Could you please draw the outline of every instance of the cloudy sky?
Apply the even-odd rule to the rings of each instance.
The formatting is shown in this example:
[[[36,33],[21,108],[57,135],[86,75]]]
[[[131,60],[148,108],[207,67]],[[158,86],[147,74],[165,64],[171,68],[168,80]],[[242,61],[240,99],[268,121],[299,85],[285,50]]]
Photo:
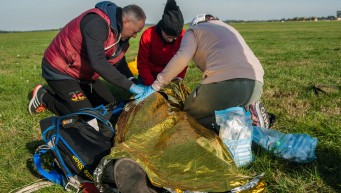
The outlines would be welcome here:
[[[332,15],[336,17],[336,11],[341,9],[341,0],[176,0],[183,13],[185,22],[189,22],[196,15],[202,13],[210,13],[217,16],[223,20],[229,19],[244,20],[261,20],[300,17],[309,17],[314,16],[319,17]],[[46,29],[55,29],[63,27],[69,21],[84,11],[93,7],[99,0],[23,0],[19,1],[9,0],[0,0],[0,30],[17,31],[39,30]],[[145,10],[147,17],[147,23],[157,23],[161,18],[166,0],[114,0],[113,2],[122,7],[129,4],[136,4],[140,6]]]

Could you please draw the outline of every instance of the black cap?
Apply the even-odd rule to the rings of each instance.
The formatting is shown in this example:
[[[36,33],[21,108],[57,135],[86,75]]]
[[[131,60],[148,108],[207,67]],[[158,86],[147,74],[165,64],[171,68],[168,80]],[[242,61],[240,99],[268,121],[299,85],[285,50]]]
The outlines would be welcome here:
[[[176,0],[167,0],[167,1],[162,18],[157,25],[159,25],[159,26],[163,32],[164,31],[167,35],[174,36],[178,36],[181,34],[184,23],[184,21],[182,13],[180,9],[177,5],[175,1]]]

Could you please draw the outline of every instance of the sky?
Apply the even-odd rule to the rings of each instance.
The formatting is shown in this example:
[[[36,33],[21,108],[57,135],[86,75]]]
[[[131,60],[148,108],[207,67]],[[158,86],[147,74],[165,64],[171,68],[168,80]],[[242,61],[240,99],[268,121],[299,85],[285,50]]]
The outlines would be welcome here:
[[[341,10],[341,0],[248,0],[176,0],[183,14],[185,22],[189,22],[198,14],[205,13],[209,13],[216,16],[222,20],[263,20],[302,17],[319,17],[336,16],[337,10]],[[94,7],[99,0],[23,0],[19,1],[9,0],[0,0],[0,30],[11,31],[21,31],[42,30],[62,28],[68,22],[83,12]],[[166,0],[111,0],[116,4],[121,7],[131,4],[137,4],[145,11],[147,18],[146,24],[155,24],[161,19]]]

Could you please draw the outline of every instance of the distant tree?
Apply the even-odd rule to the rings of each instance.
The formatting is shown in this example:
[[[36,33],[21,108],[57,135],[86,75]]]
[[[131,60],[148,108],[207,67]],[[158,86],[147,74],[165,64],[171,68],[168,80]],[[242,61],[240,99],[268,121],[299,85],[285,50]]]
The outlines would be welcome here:
[[[341,18],[341,11],[337,11],[337,18]]]
[[[11,32],[7,31],[0,30],[0,34],[5,33],[9,33]]]
[[[301,21],[305,21],[307,19],[304,17],[299,17],[299,19],[297,20]]]
[[[317,21],[317,17],[313,16],[309,19],[312,21]]]
[[[336,20],[336,17],[334,16],[327,16],[327,20]]]

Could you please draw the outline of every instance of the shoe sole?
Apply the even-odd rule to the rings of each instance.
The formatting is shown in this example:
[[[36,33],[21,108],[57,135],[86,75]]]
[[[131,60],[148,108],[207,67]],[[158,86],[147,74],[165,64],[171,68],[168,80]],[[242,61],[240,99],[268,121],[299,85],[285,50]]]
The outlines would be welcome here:
[[[273,128],[271,127],[273,126],[275,122],[277,117],[276,116],[276,115],[272,113],[268,113],[269,121],[269,128]]]
[[[32,106],[35,100],[34,100],[36,96],[39,89],[43,87],[42,86],[40,83],[39,85],[37,85],[34,89],[32,93],[32,97],[29,104],[28,109],[29,113],[32,115],[36,113],[37,112],[32,112],[30,107]]]
[[[147,175],[143,169],[141,168],[139,164],[132,160],[128,158],[121,158],[115,162],[114,169],[114,175],[115,183],[120,191],[122,193],[156,193],[158,192],[152,189],[148,186],[148,179]]]
[[[258,116],[258,117],[261,127],[265,128],[269,128],[269,121],[267,115],[266,109],[263,103],[261,102],[257,102],[256,107],[256,112]]]

